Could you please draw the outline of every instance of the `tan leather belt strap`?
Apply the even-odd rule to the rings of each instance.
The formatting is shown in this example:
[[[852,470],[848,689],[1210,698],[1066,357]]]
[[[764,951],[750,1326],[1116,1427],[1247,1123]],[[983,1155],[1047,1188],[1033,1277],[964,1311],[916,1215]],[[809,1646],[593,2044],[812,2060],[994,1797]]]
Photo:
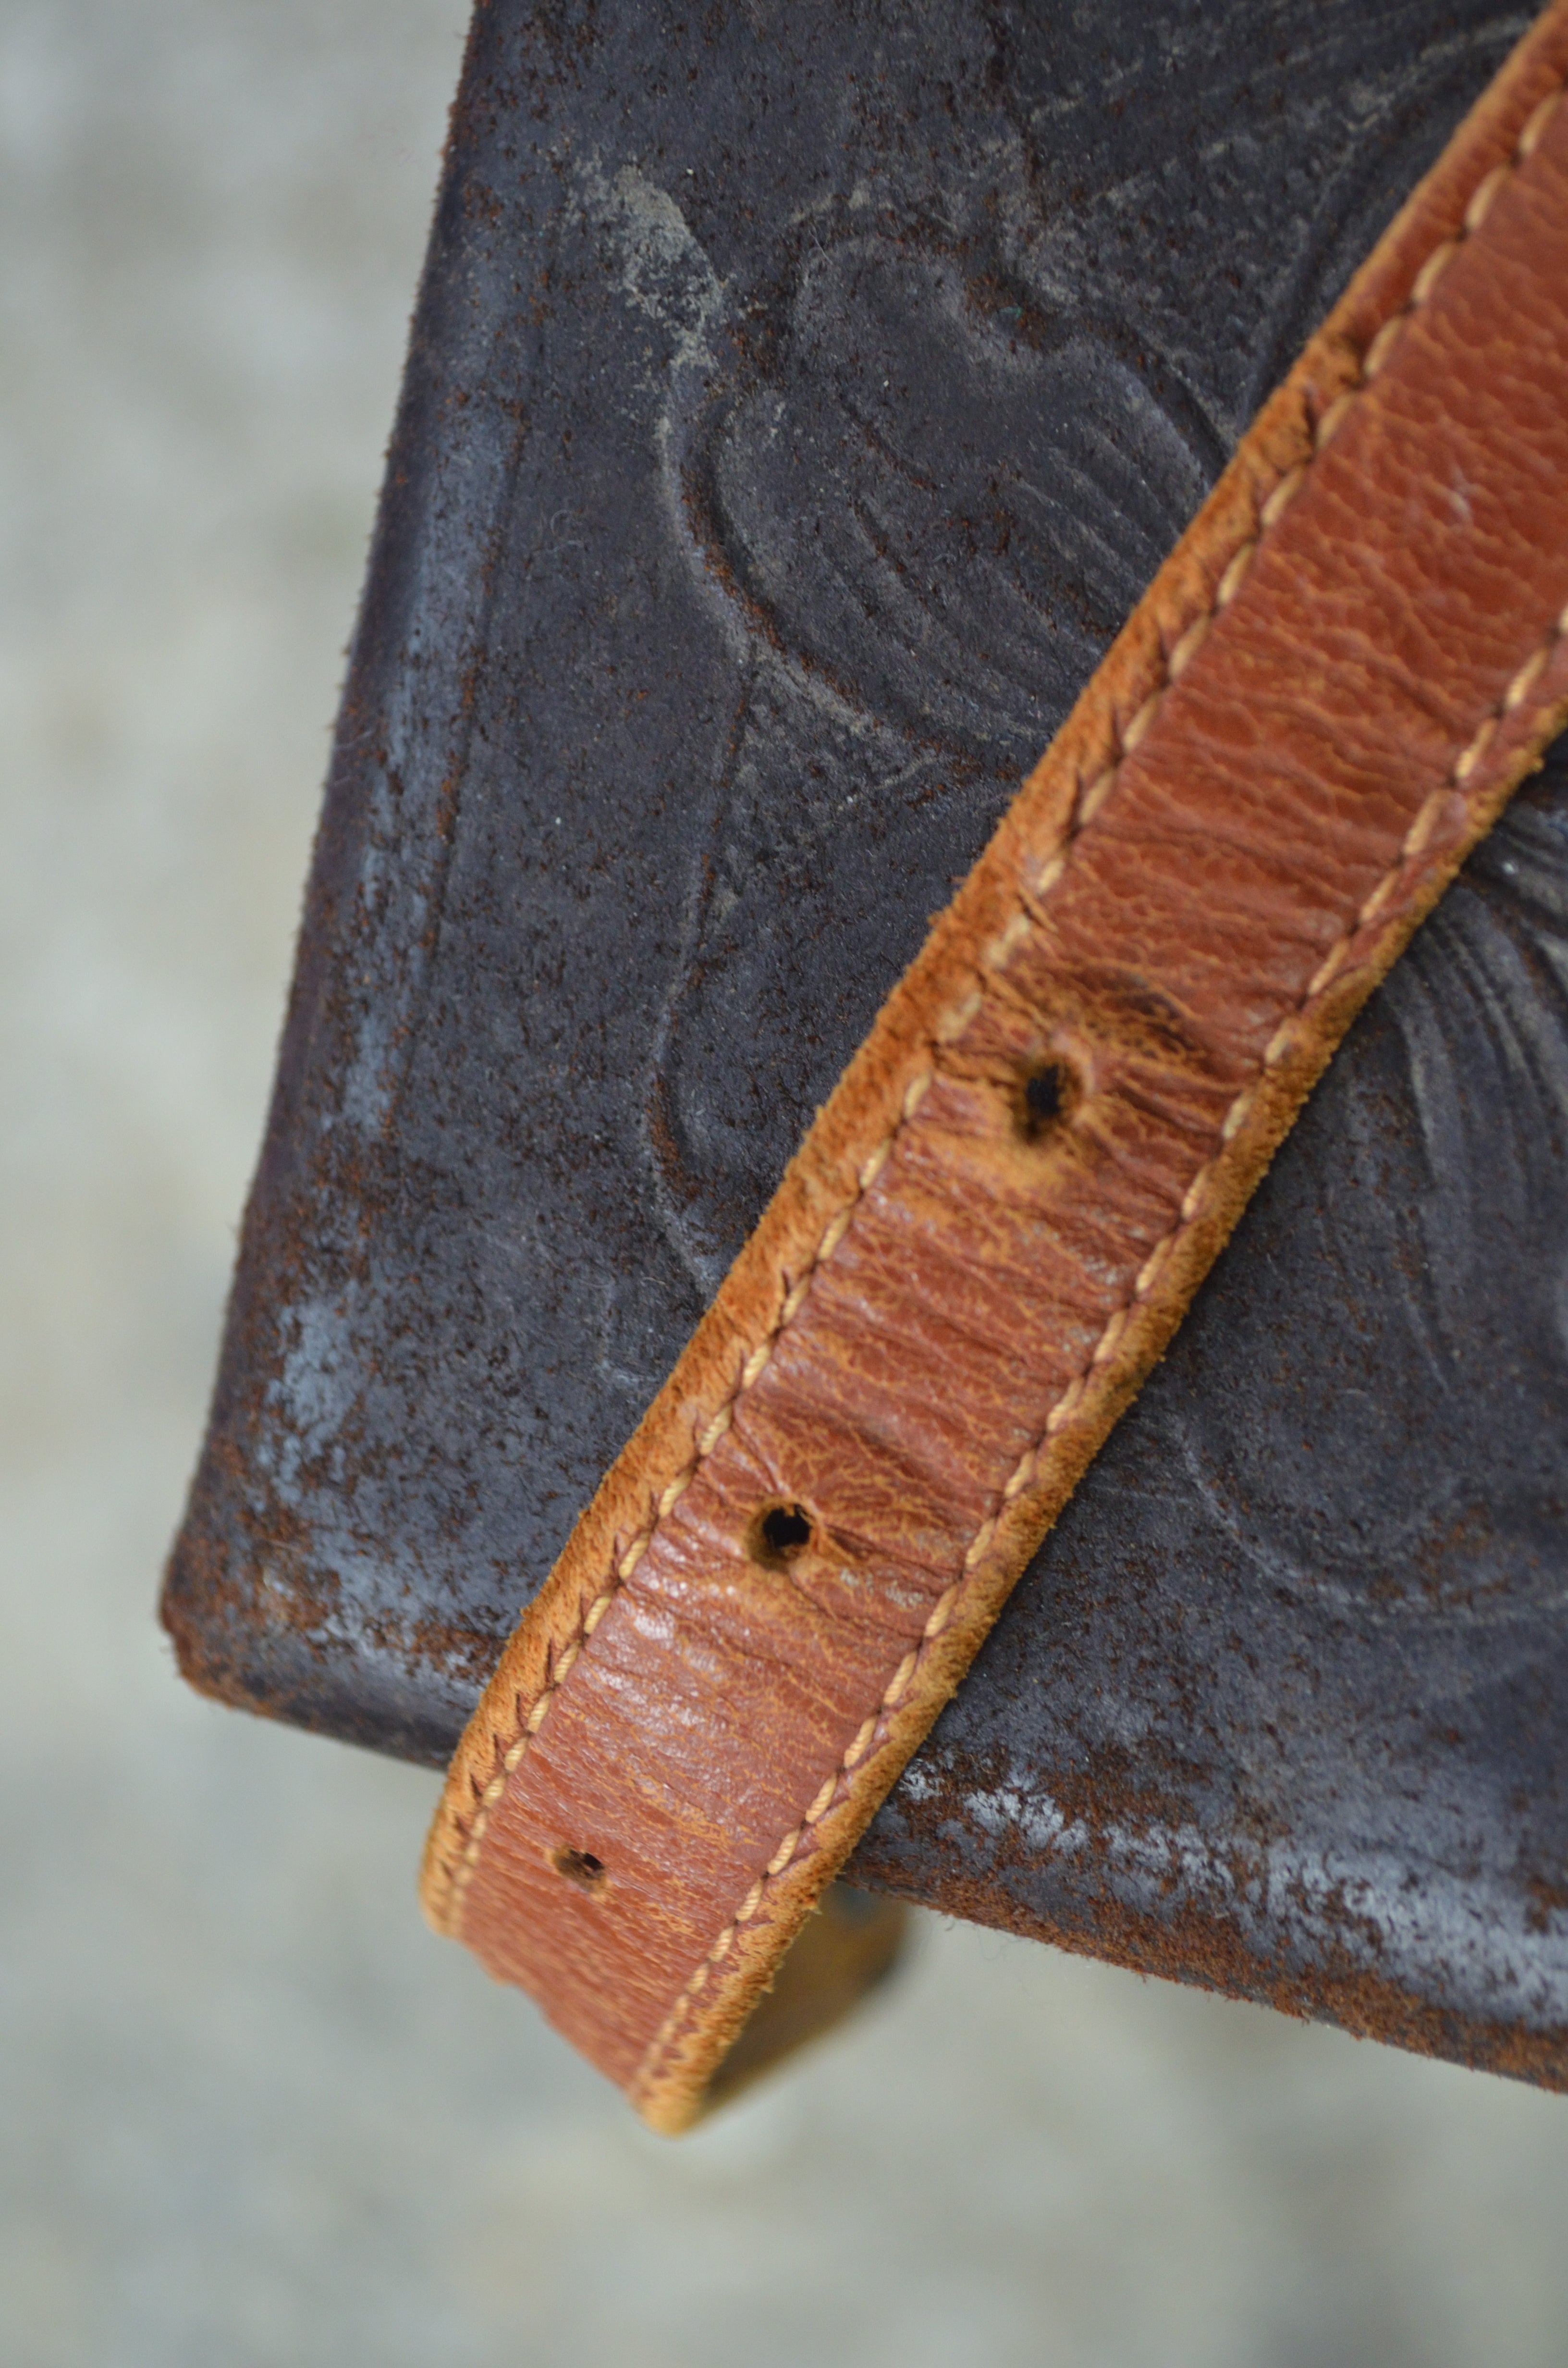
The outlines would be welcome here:
[[[963,1674],[1017,1577],[1171,1334],[1349,1020],[1568,713],[1568,0],[1538,22],[1256,422],[846,1071],[694,1338],[511,1642],[456,1756],[426,1861],[426,1912],[521,1986],[660,2129],[684,2126],[794,1935]]]

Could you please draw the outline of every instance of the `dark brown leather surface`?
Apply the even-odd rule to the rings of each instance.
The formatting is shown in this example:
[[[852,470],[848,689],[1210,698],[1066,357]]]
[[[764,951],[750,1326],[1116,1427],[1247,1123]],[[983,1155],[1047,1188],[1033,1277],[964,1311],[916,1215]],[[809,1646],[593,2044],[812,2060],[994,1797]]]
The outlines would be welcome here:
[[[211,1422],[165,1600],[184,1671],[223,1700],[440,1766],[503,1645],[895,978],[1257,407],[1525,28],[1493,0],[1214,0],[973,6],[953,0],[676,19],[634,6],[488,0],[465,63],[330,777],[264,1157],[246,1215]],[[1479,2064],[1554,2078],[1568,2031],[1568,742],[1560,741],[1358,1018],[1161,1364],[1097,1459],[846,1869],[855,1882]]]
[[[1266,411],[847,1074],[689,1349],[509,1648],[460,1753],[432,1848],[427,1899],[501,1975],[524,1981],[655,2122],[680,2123],[797,1924],[955,1683],[1028,1554],[1163,1344],[1347,1020],[1568,709],[1560,620],[1568,581],[1568,114],[1541,111],[1568,65],[1568,17],[1559,9],[1539,29]]]
[[[210,1422],[164,1599],[184,1673],[223,1701],[444,1768],[507,1634],[672,1363],[858,1040],[1258,408],[1524,29],[1493,0],[1217,0],[1199,17],[1175,0],[988,6],[942,0],[675,21],[624,0],[546,11],[490,0],[467,55],[335,748],[266,1141],[244,1224]],[[1349,1088],[1387,1149],[1442,1121],[1424,1099],[1434,1069],[1375,1051],[1367,1030]],[[1210,1554],[1184,1450],[1154,1456],[1169,1522],[1142,1540],[1189,1606]],[[1300,1281],[1354,1323],[1341,1279],[1368,1260],[1367,1195],[1327,1176],[1322,1250]],[[1506,993],[1475,898],[1447,957]],[[1542,972],[1557,889],[1551,876],[1511,916]],[[1120,1552],[1120,1442],[1092,1498],[1108,1553]],[[1471,1354],[1507,1281],[1495,1270],[1455,1318]],[[1455,1042],[1485,1127],[1517,1103]],[[1276,1172],[1299,1234],[1317,1205],[1293,1145]],[[1532,1190],[1522,1262],[1557,1255],[1551,1201]],[[1244,1305],[1277,1272],[1239,1242],[1224,1264]],[[1478,1473],[1510,1463],[1517,1425],[1470,1429]],[[1252,1360],[1261,1424],[1287,1448],[1296,1421]],[[1201,1385],[1197,1452],[1224,1455],[1222,1396]],[[1339,1452],[1347,1520],[1381,1482]],[[918,1818],[926,1877],[950,1880],[940,1829]],[[1483,1584],[1483,1564],[1455,1543],[1446,1586]],[[1503,1737],[1475,1781],[1508,1787]],[[1436,1256],[1471,1270],[1447,1220]],[[1550,1030],[1541,1003],[1499,1024]],[[1534,1400],[1556,1381],[1538,1341]],[[1258,1539],[1313,1559],[1315,1540]]]

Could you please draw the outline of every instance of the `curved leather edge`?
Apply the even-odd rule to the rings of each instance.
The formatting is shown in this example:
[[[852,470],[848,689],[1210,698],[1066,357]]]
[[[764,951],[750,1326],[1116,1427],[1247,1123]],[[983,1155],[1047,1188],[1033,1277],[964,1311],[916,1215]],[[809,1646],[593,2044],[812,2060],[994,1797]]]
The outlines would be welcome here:
[[[1568,197],[1568,109],[1543,118],[1568,74],[1568,0],[1559,0],[1524,41],[1260,416],[850,1065],[668,1382],[604,1483],[506,1651],[458,1750],[426,1851],[422,1896],[433,1924],[469,1939],[493,1971],[535,1988],[552,2017],[622,2085],[654,2128],[685,2127],[794,1936],[962,1675],[1041,1537],[1168,1339],[1346,1027],[1568,714],[1568,654],[1556,609],[1539,617],[1495,694],[1468,716],[1442,784],[1421,793],[1370,892],[1358,898],[1253,1077],[1227,1099],[1216,1145],[1131,1295],[1106,1324],[1082,1378],[1058,1400],[1041,1440],[1018,1461],[909,1650],[893,1655],[836,1767],[694,1953],[686,1982],[655,2002],[613,1951],[578,1979],[537,1972],[553,1881],[564,1915],[592,1914],[591,1887],[551,1875],[541,1894],[528,1791],[530,1743],[573,1692],[571,1676],[694,1474],[720,1449],[738,1401],[790,1327],[859,1204],[868,1200],[929,1084],[984,1057],[983,1027],[1031,930],[1049,929],[1059,882],[1131,760],[1158,754],[1170,687],[1203,662],[1198,644],[1213,619],[1243,619],[1262,599],[1260,562],[1326,494],[1313,465],[1363,404],[1376,407],[1400,381],[1403,328],[1422,311],[1437,316],[1483,258],[1521,165]],[[1502,386],[1494,431],[1506,430],[1508,387]],[[619,1764],[603,1770],[607,1790],[629,1772]]]

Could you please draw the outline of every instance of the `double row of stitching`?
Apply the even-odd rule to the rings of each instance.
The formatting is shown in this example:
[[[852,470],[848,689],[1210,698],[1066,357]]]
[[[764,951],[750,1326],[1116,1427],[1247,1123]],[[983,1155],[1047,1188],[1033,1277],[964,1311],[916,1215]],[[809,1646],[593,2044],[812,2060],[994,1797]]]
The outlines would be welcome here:
[[[767,1332],[739,1356],[731,1391],[694,1430],[691,1455],[661,1488],[642,1526],[624,1543],[565,1643],[551,1653],[542,1686],[530,1702],[515,1696],[516,1726],[484,1784],[472,1778],[473,1815],[448,1875],[447,1928],[460,1927],[463,1894],[480,1861],[489,1818],[597,1626],[695,1474],[728,1431],[742,1396],[757,1382],[806,1300],[814,1277],[836,1251],[944,1063],[1037,928],[1078,848],[1114,793],[1124,762],[1148,737],[1165,700],[1199,651],[1216,620],[1238,596],[1262,541],[1302,489],[1312,467],[1384,368],[1411,318],[1426,305],[1461,245],[1480,231],[1507,180],[1534,152],[1562,97],[1561,88],[1537,105],[1508,159],[1490,169],[1471,195],[1457,235],[1440,241],[1419,265],[1404,302],[1367,338],[1358,383],[1339,393],[1312,424],[1304,458],[1281,472],[1217,568],[1208,601],[1193,609],[1171,636],[1161,665],[1117,736],[1110,760],[1080,776],[1071,817],[1049,848],[1032,859],[1015,914],[983,952],[978,978],[936,1020],[926,1059],[904,1087],[895,1123],[859,1162],[852,1189],[826,1219],[812,1256],[799,1273],[778,1276],[775,1320]],[[1201,1215],[1213,1171],[1212,1158],[1199,1167],[1187,1188],[1177,1222],[1148,1254],[1130,1299],[1109,1316],[1085,1366],[1051,1408],[1042,1434],[1006,1480],[996,1505],[965,1549],[962,1572],[934,1606],[919,1648],[905,1655],[846,1751],[693,1976],[693,1998],[764,1901],[767,1884],[792,1865],[848,1776],[874,1753],[890,1713],[905,1696],[923,1655],[950,1624],[966,1586],[984,1562],[1000,1509],[1031,1483],[1052,1440],[1081,1410],[1096,1368],[1110,1363],[1133,1310],[1150,1294],[1177,1239]],[[1295,1031],[1316,1000],[1349,972],[1358,938],[1399,901],[1401,882],[1440,832],[1448,805],[1471,782],[1499,724],[1528,698],[1563,627],[1561,619],[1454,761],[1450,786],[1429,796],[1406,834],[1399,859],[1368,895],[1321,961],[1296,1011],[1281,1023],[1263,1055],[1259,1076],[1289,1056]],[[1218,1130],[1217,1149],[1230,1144],[1246,1123],[1258,1081],[1256,1076],[1233,1098]]]

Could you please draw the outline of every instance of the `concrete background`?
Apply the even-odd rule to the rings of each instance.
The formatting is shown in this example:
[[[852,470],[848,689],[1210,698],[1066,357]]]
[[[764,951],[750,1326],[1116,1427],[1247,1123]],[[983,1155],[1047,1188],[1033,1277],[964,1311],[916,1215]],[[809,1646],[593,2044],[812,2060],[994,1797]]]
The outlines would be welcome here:
[[[202,1417],[233,1233],[259,1130],[338,668],[356,592],[461,32],[461,0],[0,0],[0,550],[6,632],[0,655],[0,2359],[10,2368],[313,2368],[316,2362],[701,2368],[724,2361],[1126,2368],[1557,2368],[1568,2353],[1568,2103],[963,1929],[929,1925],[912,1971],[850,2033],[682,2146],[653,2141],[533,2017],[421,1926],[412,1886],[434,1779],[203,1705],[177,1684],[152,1607]]]

